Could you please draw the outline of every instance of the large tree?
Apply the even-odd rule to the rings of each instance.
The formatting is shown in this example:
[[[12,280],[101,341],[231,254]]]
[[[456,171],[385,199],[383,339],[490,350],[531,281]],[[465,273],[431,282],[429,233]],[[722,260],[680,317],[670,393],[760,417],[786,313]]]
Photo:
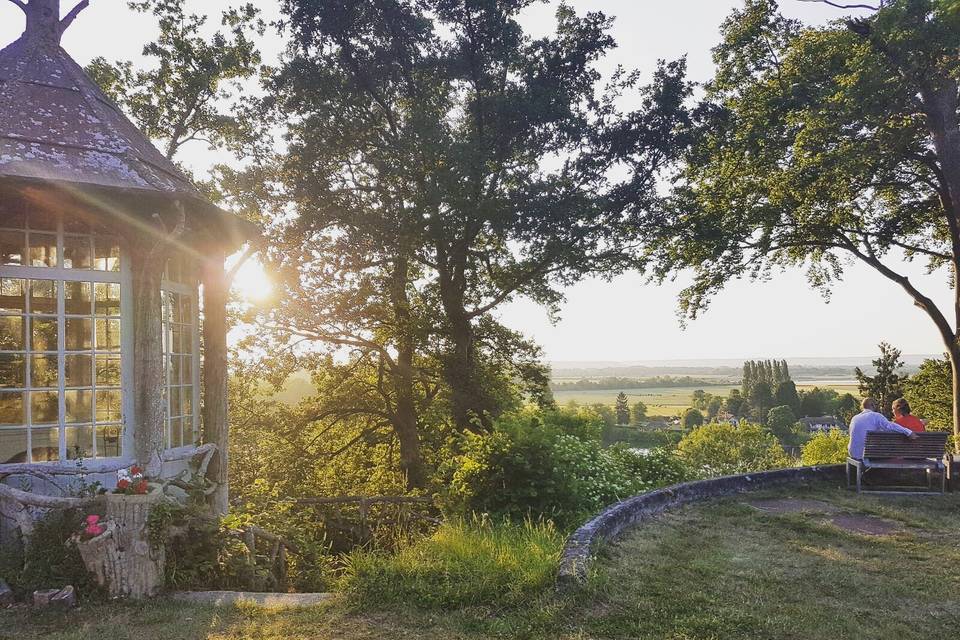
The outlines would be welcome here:
[[[317,228],[362,234],[367,225],[378,230],[394,225],[404,258],[422,275],[416,285],[435,306],[438,331],[435,337],[454,420],[459,429],[484,430],[502,408],[488,356],[503,353],[483,342],[496,325],[490,314],[500,305],[521,294],[555,310],[562,297],[560,287],[593,272],[613,273],[631,264],[640,214],[654,198],[659,170],[669,161],[688,88],[682,79],[683,63],[662,67],[637,113],[619,114],[614,104],[621,90],[636,86],[635,74],[618,75],[604,91],[595,64],[613,46],[607,18],[598,12],[578,16],[564,4],[558,9],[556,32],[536,40],[524,33],[516,18],[533,0],[407,1],[286,0],[283,4],[291,39],[288,54],[274,81],[275,107],[285,115],[290,152],[283,175],[300,215],[309,215]],[[635,179],[620,185],[609,184],[608,169],[629,166]],[[379,200],[376,208],[362,205],[371,193]]]
[[[781,16],[774,0],[749,0],[722,25],[722,40],[713,52],[717,69],[700,107],[685,170],[677,182],[672,203],[664,215],[651,217],[655,239],[650,246],[661,276],[691,267],[694,281],[682,294],[681,309],[694,318],[729,280],[745,277],[764,277],[777,268],[806,267],[811,284],[826,291],[842,274],[846,258],[857,260],[901,287],[914,304],[927,314],[944,343],[953,370],[954,430],[960,430],[960,288],[960,111],[960,15],[941,0],[892,0],[865,18],[840,21],[812,29]],[[949,282],[954,292],[953,309],[939,308],[922,284],[907,276],[903,261],[926,259],[936,275]]]

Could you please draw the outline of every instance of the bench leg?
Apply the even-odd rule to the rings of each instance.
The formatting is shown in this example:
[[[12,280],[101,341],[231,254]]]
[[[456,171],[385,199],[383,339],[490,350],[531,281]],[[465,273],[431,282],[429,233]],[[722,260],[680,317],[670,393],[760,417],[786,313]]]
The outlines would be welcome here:
[[[862,465],[858,465],[856,473],[856,481],[857,493],[861,493],[862,475],[863,470]]]
[[[928,490],[932,491],[932,474],[930,469],[926,469],[927,482],[928,486]]]
[[[850,488],[851,484],[851,474],[850,472],[851,466],[849,462],[845,462],[846,480],[846,485],[848,489]]]

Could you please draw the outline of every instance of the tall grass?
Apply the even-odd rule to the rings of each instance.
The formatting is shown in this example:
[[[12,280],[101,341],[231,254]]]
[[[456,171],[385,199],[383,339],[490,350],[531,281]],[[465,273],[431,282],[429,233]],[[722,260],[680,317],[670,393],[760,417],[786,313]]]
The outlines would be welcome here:
[[[446,609],[471,606],[510,607],[534,599],[553,583],[564,539],[551,523],[530,522],[493,524],[475,519],[447,521],[431,536],[409,544],[390,555],[381,552],[358,550],[349,555],[340,587],[359,607],[410,606],[427,609]]]

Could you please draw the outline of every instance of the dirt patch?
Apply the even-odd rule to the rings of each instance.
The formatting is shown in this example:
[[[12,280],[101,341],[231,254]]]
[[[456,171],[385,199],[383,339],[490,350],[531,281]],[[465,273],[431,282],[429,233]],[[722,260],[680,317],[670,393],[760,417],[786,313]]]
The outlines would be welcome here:
[[[746,504],[759,510],[769,513],[781,514],[788,513],[821,513],[830,514],[838,512],[839,508],[834,505],[820,500],[802,499],[794,499],[786,498],[784,499],[776,499],[756,500],[748,502]]]
[[[867,535],[888,535],[895,532],[900,528],[897,523],[877,517],[864,515],[849,514],[835,516],[829,521],[834,525],[846,531]]]

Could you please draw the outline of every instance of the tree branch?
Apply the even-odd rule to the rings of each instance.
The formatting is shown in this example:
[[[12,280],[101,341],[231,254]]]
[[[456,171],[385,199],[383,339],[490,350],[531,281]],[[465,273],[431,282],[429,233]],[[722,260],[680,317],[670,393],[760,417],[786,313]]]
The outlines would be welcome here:
[[[879,11],[883,6],[875,6],[864,4],[843,4],[835,2],[831,0],[798,0],[805,2],[816,2],[826,4],[833,7],[843,9],[865,9],[875,11]]]
[[[16,5],[22,10],[26,13],[26,3],[21,0],[11,0],[9,1]]]
[[[64,32],[81,12],[89,6],[89,0],[81,0],[60,22],[60,33]]]

